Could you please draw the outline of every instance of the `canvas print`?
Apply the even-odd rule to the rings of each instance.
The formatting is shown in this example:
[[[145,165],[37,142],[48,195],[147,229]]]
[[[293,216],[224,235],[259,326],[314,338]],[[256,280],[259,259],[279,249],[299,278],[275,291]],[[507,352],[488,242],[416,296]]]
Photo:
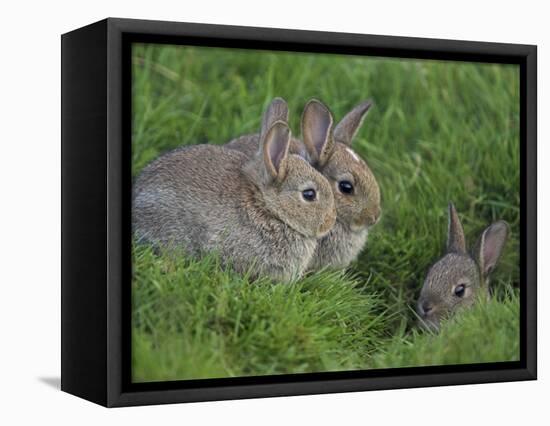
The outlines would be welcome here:
[[[135,383],[518,361],[519,353],[520,268],[519,255],[520,227],[519,66],[513,65],[143,43],[133,43],[131,52],[132,194],[131,380]]]

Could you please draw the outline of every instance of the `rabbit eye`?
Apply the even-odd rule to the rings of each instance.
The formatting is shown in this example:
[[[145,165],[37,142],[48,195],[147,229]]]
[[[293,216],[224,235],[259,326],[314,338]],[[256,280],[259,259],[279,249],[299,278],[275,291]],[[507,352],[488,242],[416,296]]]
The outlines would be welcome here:
[[[352,183],[348,181],[344,180],[339,182],[339,189],[342,193],[350,195],[351,194],[353,194],[354,188]]]
[[[305,200],[310,202],[315,200],[316,196],[316,191],[313,189],[307,189],[302,191],[302,196],[304,199]]]
[[[454,293],[456,296],[461,298],[464,297],[465,293],[465,285],[461,284],[457,286],[456,286],[454,290]]]

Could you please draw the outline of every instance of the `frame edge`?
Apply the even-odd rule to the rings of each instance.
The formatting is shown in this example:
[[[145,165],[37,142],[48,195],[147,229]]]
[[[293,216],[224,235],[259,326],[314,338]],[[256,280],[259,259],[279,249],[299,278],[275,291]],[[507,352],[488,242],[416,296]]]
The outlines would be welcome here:
[[[105,249],[106,231],[105,199],[106,185],[105,175],[106,163],[105,159],[107,111],[106,106],[106,21],[104,20],[62,35],[61,40],[62,55],[61,64],[61,154],[62,158],[61,183],[62,202],[61,227],[62,252],[61,261],[61,390],[102,405],[106,404],[106,388],[107,372],[105,359],[107,354],[106,339],[106,253]]]

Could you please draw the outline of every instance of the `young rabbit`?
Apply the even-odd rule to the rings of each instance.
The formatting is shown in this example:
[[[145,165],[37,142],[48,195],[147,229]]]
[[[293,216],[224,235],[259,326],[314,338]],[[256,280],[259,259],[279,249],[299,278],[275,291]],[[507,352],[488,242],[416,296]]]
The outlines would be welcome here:
[[[368,234],[368,228],[378,221],[380,214],[380,192],[378,184],[368,165],[351,148],[353,139],[361,125],[371,105],[369,101],[363,102],[350,111],[333,130],[333,117],[328,108],[318,100],[312,99],[306,104],[302,117],[302,132],[303,142],[297,139],[291,140],[290,151],[304,157],[327,178],[333,190],[337,214],[336,223],[328,235],[320,239],[308,269],[317,270],[327,266],[339,268],[347,267],[358,255],[365,245]],[[257,136],[251,135],[229,142],[228,147],[250,155],[257,143]],[[286,117],[289,111],[283,100],[278,100],[277,109]]]
[[[470,306],[480,297],[489,297],[488,283],[490,274],[494,268],[503,250],[509,231],[508,223],[502,221],[498,221],[492,224],[484,230],[471,255],[467,252],[463,228],[454,205],[449,203],[449,212],[448,235],[446,253],[442,258],[433,265],[429,271],[420,294],[417,309],[425,327],[438,329],[441,319],[453,314],[457,309]]]
[[[224,263],[230,264],[239,272],[253,271],[253,276],[266,275],[276,280],[288,281],[300,275],[306,268],[314,252],[318,238],[326,234],[333,226],[335,219],[334,199],[328,182],[303,159],[289,153],[290,131],[285,121],[272,120],[269,111],[263,122],[274,122],[267,129],[263,127],[257,152],[251,159],[237,151],[214,145],[196,145],[177,149],[160,157],[147,166],[135,182],[133,198],[133,225],[136,238],[158,245],[181,248],[194,257],[211,250],[219,253]]]

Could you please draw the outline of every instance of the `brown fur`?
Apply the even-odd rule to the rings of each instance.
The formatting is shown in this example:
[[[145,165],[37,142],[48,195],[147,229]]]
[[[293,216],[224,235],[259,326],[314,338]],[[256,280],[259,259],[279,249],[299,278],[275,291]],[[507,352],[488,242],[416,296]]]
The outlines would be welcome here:
[[[135,182],[133,196],[133,227],[137,239],[161,246],[175,247],[195,256],[212,251],[218,252],[225,263],[231,263],[236,270],[241,272],[252,271],[254,276],[265,275],[277,280],[288,281],[302,274],[313,256],[318,239],[331,229],[336,218],[332,192],[325,178],[312,168],[303,158],[289,153],[290,131],[285,122],[264,117],[267,129],[263,126],[259,147],[251,158],[237,151],[213,145],[196,145],[177,149],[158,158],[146,167]],[[317,198],[313,201],[305,201],[301,191],[311,188],[316,190]]]
[[[368,101],[360,104],[347,114],[333,130],[333,117],[327,107],[318,100],[313,99],[306,104],[302,117],[302,132],[303,140],[292,139],[289,151],[305,158],[326,177],[333,191],[337,214],[336,224],[329,234],[321,239],[308,269],[316,270],[326,267],[346,268],[358,255],[365,246],[368,234],[368,228],[377,222],[381,213],[380,204],[380,192],[378,184],[367,163],[351,150],[351,144],[371,105]],[[248,135],[229,142],[227,147],[244,153],[249,156],[255,151],[259,139],[257,135]],[[341,193],[338,183],[343,180],[347,180],[354,184],[354,191],[353,195]]]
[[[489,275],[494,268],[501,254],[508,236],[509,228],[506,222],[500,221],[494,223],[484,230],[471,254],[467,252],[463,228],[454,205],[450,203],[447,247],[446,254],[432,266],[429,271],[420,294],[417,307],[423,326],[437,329],[442,319],[451,315],[459,309],[472,306],[476,300],[481,300],[489,296]],[[463,296],[458,296],[455,292],[458,285],[463,285],[465,289]]]
[[[239,151],[243,153],[248,157],[251,158],[256,155],[262,135],[274,122],[279,120],[284,122],[288,122],[288,107],[286,103],[282,98],[275,97],[268,107],[264,115],[262,122],[261,129],[259,134],[254,134],[244,135],[234,139],[227,143],[225,147]],[[307,154],[301,141],[295,138],[291,137],[289,151],[304,158],[307,158]]]

